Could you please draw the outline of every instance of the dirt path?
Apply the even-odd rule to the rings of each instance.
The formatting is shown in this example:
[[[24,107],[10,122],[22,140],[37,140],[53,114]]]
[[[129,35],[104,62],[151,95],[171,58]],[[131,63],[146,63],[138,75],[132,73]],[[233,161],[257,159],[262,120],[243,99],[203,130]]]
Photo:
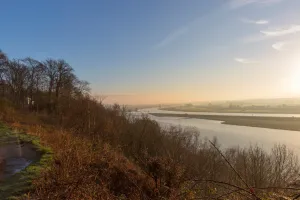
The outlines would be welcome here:
[[[8,178],[28,166],[31,162],[33,160],[38,156],[33,147],[31,144],[25,144],[24,146],[20,146],[17,144],[9,144],[0,147],[0,155],[1,159],[0,164],[0,180],[4,180],[4,179]]]
[[[28,166],[32,161],[36,159],[40,156],[36,151],[31,143],[28,143],[20,142],[18,138],[13,136],[13,134],[9,133],[7,132],[9,131],[0,130],[0,136],[1,140],[0,147],[0,181],[2,181],[8,178]]]

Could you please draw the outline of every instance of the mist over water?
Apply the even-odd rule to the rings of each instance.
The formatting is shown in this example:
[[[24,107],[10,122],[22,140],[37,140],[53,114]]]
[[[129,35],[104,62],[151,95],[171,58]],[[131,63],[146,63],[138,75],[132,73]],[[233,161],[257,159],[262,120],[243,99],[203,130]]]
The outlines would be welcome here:
[[[157,108],[152,108],[148,109],[143,109],[139,110],[140,112],[145,113],[159,113],[178,114],[182,114],[201,115],[214,115],[233,116],[248,116],[267,117],[299,117],[300,119],[300,114],[277,114],[271,113],[273,114],[265,113],[230,113],[226,112],[222,113],[214,112],[190,112],[176,111],[160,110]]]
[[[273,129],[253,127],[230,125],[224,124],[220,121],[209,120],[179,117],[157,117],[146,113],[174,113],[183,114],[187,112],[180,112],[164,111],[156,109],[143,109],[139,111],[139,114],[146,114],[153,120],[157,121],[162,126],[166,127],[170,126],[193,127],[197,129],[200,133],[200,137],[210,139],[216,137],[222,148],[237,147],[248,147],[251,145],[257,145],[261,147],[267,151],[271,150],[275,144],[285,144],[289,149],[293,150],[296,154],[300,155],[300,131],[293,131]],[[237,115],[239,114],[244,117],[243,113],[235,113]],[[247,116],[250,114],[245,114]]]

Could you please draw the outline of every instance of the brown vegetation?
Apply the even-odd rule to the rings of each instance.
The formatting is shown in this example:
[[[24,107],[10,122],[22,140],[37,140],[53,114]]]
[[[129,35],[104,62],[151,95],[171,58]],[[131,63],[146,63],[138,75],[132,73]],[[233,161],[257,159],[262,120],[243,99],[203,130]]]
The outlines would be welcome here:
[[[136,117],[129,114],[123,109],[117,105],[105,107],[99,99],[90,96],[87,83],[76,78],[71,67],[64,60],[48,60],[44,62],[33,61],[32,59],[10,61],[2,55],[1,67],[2,95],[0,103],[0,119],[41,138],[41,143],[52,148],[54,153],[53,163],[41,173],[40,177],[34,182],[35,189],[29,193],[23,198],[36,199],[162,199],[262,199],[267,197],[275,199],[281,195],[289,196],[296,196],[298,190],[295,184],[299,177],[299,166],[296,156],[284,146],[275,146],[272,151],[268,153],[256,146],[245,149],[235,148],[220,151],[216,140],[211,142],[199,139],[199,133],[191,128],[184,129],[177,127],[162,129],[156,122],[144,117]]]

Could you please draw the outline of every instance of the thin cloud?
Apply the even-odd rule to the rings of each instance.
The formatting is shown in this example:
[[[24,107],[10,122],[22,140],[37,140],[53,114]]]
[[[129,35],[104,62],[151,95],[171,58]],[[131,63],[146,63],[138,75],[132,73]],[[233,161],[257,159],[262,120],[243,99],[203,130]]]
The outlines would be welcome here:
[[[234,60],[239,63],[246,64],[254,64],[259,62],[250,59],[242,58],[235,58]]]
[[[287,43],[288,42],[278,42],[274,44],[273,43],[272,48],[278,51],[282,51],[286,50],[285,47]]]
[[[245,6],[249,4],[255,3],[257,0],[232,0],[229,2],[229,6],[233,9],[238,8]]]
[[[257,34],[253,35],[247,36],[243,38],[240,40],[241,42],[246,44],[251,43],[263,41],[271,38],[269,37],[268,37],[262,34]]]
[[[155,49],[162,48],[172,43],[179,38],[189,33],[194,27],[198,26],[200,22],[205,22],[211,18],[214,17],[219,16],[217,15],[221,12],[220,11],[219,9],[214,9],[209,12],[205,12],[203,13],[193,20],[182,26],[177,29],[176,29],[169,33],[169,35],[168,35],[160,41],[159,41],[154,45],[151,47]]]
[[[252,4],[268,5],[270,4],[277,3],[282,1],[284,0],[230,0],[229,3],[230,8],[234,9],[246,6]]]
[[[250,43],[262,41],[271,39],[275,37],[283,36],[291,34],[294,34],[300,32],[300,25],[292,25],[287,28],[283,28],[271,30],[260,31],[260,34],[256,34],[245,37],[241,39],[241,42],[244,43]]]
[[[188,33],[189,29],[188,27],[183,27],[171,33],[165,38],[160,42],[153,47],[157,48],[161,48],[164,47],[168,45],[174,41],[178,38],[187,33]]]
[[[262,20],[264,19],[258,20],[252,20],[244,18],[245,19],[241,19],[242,22],[251,24],[264,25],[269,23],[269,21],[267,20]]]
[[[299,39],[297,40],[298,39],[294,40],[282,41],[277,42],[272,45],[272,48],[278,51],[293,51],[297,50],[296,51],[300,49],[300,41]]]
[[[282,28],[274,30],[260,31],[262,33],[266,36],[270,37],[285,36],[283,35],[293,34],[299,32],[300,32],[300,25],[292,25],[287,28]]]

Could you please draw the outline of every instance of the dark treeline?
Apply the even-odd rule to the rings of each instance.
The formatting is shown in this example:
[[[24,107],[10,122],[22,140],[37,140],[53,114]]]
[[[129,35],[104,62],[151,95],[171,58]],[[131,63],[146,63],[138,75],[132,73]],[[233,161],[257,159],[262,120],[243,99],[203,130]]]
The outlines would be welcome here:
[[[245,148],[229,148],[219,152],[219,146],[216,140],[211,143],[199,137],[199,133],[192,128],[182,128],[178,127],[162,128],[155,122],[143,116],[132,116],[118,105],[106,107],[102,104],[101,99],[91,96],[88,83],[77,78],[72,67],[64,60],[48,59],[44,61],[37,61],[31,58],[19,59],[9,59],[4,53],[0,51],[0,88],[1,92],[0,111],[0,119],[7,121],[14,121],[15,111],[23,114],[29,124],[33,115],[32,124],[41,125],[45,124],[70,133],[75,138],[60,134],[53,134],[53,138],[48,139],[55,152],[55,159],[59,160],[44,178],[42,182],[38,187],[36,194],[37,199],[59,199],[63,195],[67,199],[93,199],[103,199],[100,193],[111,191],[111,198],[105,197],[105,199],[254,199],[277,198],[281,195],[297,195],[297,190],[290,190],[291,187],[295,188],[299,179],[299,167],[297,156],[284,145],[276,145],[269,153],[256,146]],[[121,169],[114,167],[118,162],[123,163],[116,159],[115,164],[103,162],[109,158],[104,150],[97,150],[98,145],[109,144],[115,151],[119,152],[135,165],[136,172],[132,167]],[[140,179],[147,179],[146,183],[142,184]],[[71,191],[72,183],[77,187]],[[58,169],[57,165],[64,169]]]
[[[1,97],[10,100],[16,107],[21,108],[27,107],[31,110],[38,111],[46,111],[49,113],[54,113],[61,114],[62,104],[68,104],[71,98],[81,97],[89,92],[88,82],[79,80],[74,73],[73,69],[66,61],[61,59],[57,60],[53,59],[48,59],[44,61],[38,61],[29,57],[24,59],[15,59],[11,60],[0,50],[0,68]]]
[[[80,80],[74,73],[73,68],[64,59],[47,59],[43,61],[38,61],[29,57],[24,59],[10,59],[0,50],[0,96],[3,104],[4,103],[12,105],[15,109],[40,114],[47,116],[44,120],[46,120],[54,125],[59,125],[62,127],[66,127],[79,128],[76,131],[90,132],[94,124],[96,115],[92,120],[92,114],[104,109],[104,108],[100,102],[89,94],[90,90],[88,82]],[[89,119],[88,123],[81,119]],[[80,119],[82,123],[77,123]],[[76,124],[80,125],[80,127],[76,126]]]

